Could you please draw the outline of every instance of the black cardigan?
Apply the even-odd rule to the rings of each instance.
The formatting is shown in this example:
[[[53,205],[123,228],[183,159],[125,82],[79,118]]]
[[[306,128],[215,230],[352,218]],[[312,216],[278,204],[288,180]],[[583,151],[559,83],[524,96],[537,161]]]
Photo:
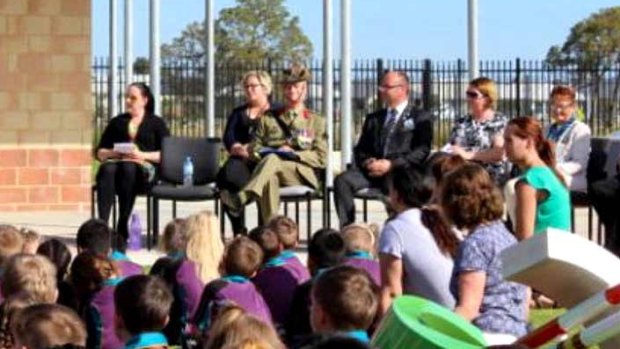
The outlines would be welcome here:
[[[154,115],[145,115],[138,129],[134,142],[140,150],[145,152],[160,151],[161,149],[163,138],[170,135],[170,133],[163,119]],[[104,131],[96,150],[103,148],[112,150],[114,143],[132,142],[129,135],[128,125],[132,117],[127,113],[124,113],[112,118]]]

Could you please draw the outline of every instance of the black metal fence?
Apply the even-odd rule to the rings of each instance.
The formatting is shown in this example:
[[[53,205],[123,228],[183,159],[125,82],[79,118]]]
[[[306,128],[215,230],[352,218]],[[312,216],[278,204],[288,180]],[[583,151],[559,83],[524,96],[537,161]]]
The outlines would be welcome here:
[[[496,81],[499,93],[498,110],[511,117],[519,115],[535,115],[545,122],[549,121],[548,98],[551,89],[558,84],[569,84],[576,87],[580,113],[595,135],[605,135],[619,128],[620,86],[620,63],[610,68],[554,67],[540,61],[525,61],[517,59],[513,61],[484,61],[480,63],[480,74]],[[381,105],[378,96],[378,80],[383,71],[390,69],[404,70],[411,80],[411,98],[413,102],[432,112],[435,117],[435,145],[442,145],[456,117],[465,115],[467,107],[464,97],[468,82],[468,70],[464,61],[438,62],[427,60],[355,60],[352,65],[352,108],[355,137],[360,130],[364,116]],[[166,120],[173,134],[188,136],[201,136],[205,134],[205,64],[188,61],[163,62],[161,69],[161,81],[162,109],[160,113]],[[245,72],[255,69],[263,69],[271,74],[275,83],[273,99],[280,100],[281,92],[277,86],[283,66],[268,61],[258,65],[222,64],[215,66],[215,134],[221,136],[228,115],[235,106],[243,103],[243,93],[239,81]],[[93,121],[97,135],[107,123],[109,65],[107,58],[95,58],[92,68],[92,87],[95,110]],[[323,77],[321,61],[313,61],[308,63],[313,75],[309,88],[308,99],[309,107],[320,112],[322,108]],[[334,124],[335,148],[340,148],[340,66],[338,61],[334,61]],[[123,107],[124,67],[118,62],[119,106]],[[149,74],[134,74],[134,81],[149,81]]]

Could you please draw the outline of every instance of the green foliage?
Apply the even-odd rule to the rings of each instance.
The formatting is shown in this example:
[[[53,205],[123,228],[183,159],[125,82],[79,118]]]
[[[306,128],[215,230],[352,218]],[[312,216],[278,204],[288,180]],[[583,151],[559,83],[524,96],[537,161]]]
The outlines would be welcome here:
[[[299,18],[290,14],[284,4],[284,0],[236,0],[236,6],[223,9],[215,23],[215,35],[216,61],[223,62],[242,62],[246,64],[255,64],[268,60],[279,62],[290,60],[295,61],[305,61],[311,57],[313,48],[309,39],[303,32],[299,24]],[[162,49],[162,55],[165,59],[188,58],[196,62],[201,61],[205,53],[206,34],[204,23],[193,22],[189,24],[183,32],[169,44],[163,44]]]
[[[620,7],[613,7],[604,9],[579,22],[572,27],[569,35],[562,47],[554,46],[549,49],[547,56],[547,62],[553,65],[576,65],[580,67],[590,67],[609,68],[612,64],[620,62]]]
[[[133,65],[133,70],[135,74],[141,74],[139,75],[149,74],[150,68],[150,63],[148,58],[144,57],[137,57],[134,62]]]

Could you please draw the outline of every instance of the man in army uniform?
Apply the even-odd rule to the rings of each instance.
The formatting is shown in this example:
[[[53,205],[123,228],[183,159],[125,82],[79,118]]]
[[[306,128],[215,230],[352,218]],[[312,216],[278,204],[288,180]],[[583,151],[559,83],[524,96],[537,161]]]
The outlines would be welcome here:
[[[304,185],[319,189],[319,181],[314,170],[325,168],[327,142],[325,119],[306,108],[304,102],[307,92],[307,84],[310,78],[310,71],[299,65],[294,65],[289,69],[285,69],[282,84],[286,104],[283,108],[264,115],[257,126],[255,139],[249,146],[251,156],[259,162],[247,184],[236,195],[226,191],[221,192],[221,201],[229,207],[232,213],[239,212],[243,206],[252,200],[257,200],[260,209],[262,221],[267,222],[279,210],[279,187]]]

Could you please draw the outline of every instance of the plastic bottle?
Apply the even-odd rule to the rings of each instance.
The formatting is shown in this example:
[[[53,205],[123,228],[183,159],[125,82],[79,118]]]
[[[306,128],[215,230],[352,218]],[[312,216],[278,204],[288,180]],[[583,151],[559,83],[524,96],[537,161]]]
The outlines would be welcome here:
[[[129,235],[128,248],[131,250],[141,250],[141,240],[142,226],[139,215],[136,213],[132,213],[129,223],[128,232],[129,230]]]
[[[183,185],[185,186],[189,186],[193,185],[193,178],[194,168],[193,163],[191,157],[187,156],[183,164]]]

